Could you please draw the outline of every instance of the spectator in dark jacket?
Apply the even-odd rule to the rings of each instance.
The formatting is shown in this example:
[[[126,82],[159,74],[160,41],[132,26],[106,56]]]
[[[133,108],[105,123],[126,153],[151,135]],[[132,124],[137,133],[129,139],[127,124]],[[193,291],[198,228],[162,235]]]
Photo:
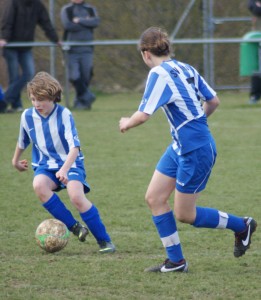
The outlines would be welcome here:
[[[66,63],[69,73],[69,79],[75,88],[76,94],[74,105],[75,108],[86,109],[90,109],[92,103],[95,99],[94,94],[89,90],[89,86],[93,70],[93,46],[72,46],[66,54]],[[71,0],[71,3],[64,6],[61,11],[61,19],[64,29],[64,41],[89,42],[93,40],[93,30],[99,25],[100,21],[96,9],[92,6],[84,2],[84,0]]]
[[[54,28],[51,23],[47,10],[43,3],[39,0],[5,0],[5,9],[3,13],[1,28],[1,32],[0,47],[3,47],[3,55],[7,64],[9,79],[9,85],[5,93],[5,102],[9,105],[11,105],[11,111],[22,111],[23,109],[21,98],[21,92],[27,82],[33,78],[35,72],[34,61],[31,47],[9,47],[7,43],[18,42],[32,42],[34,41],[36,25],[38,25],[42,28],[49,40],[55,43],[59,42],[58,36]],[[21,70],[18,69],[20,65]]]
[[[258,71],[253,73],[251,77],[251,81],[250,96],[249,104],[255,104],[260,101],[261,95],[261,73],[259,69]],[[257,31],[261,31],[261,0],[248,0],[248,7],[249,11],[253,14],[252,21],[252,29]],[[260,53],[259,51],[259,55],[260,57]]]

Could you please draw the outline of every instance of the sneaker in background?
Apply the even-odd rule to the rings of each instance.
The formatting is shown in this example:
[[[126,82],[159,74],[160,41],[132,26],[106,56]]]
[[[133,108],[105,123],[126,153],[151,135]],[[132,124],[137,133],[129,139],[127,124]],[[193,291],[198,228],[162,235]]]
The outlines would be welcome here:
[[[249,100],[249,104],[255,104],[261,99],[255,96],[251,96]]]

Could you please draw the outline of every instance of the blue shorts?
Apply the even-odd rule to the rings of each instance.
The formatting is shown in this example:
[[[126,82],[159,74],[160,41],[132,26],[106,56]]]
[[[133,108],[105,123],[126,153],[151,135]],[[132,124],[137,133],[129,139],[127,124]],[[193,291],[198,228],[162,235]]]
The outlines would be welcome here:
[[[50,178],[57,186],[58,187],[54,190],[57,192],[61,190],[66,188],[66,187],[62,182],[57,179],[55,175],[58,170],[52,170],[48,169],[44,166],[34,167],[34,176],[36,176],[42,174]],[[84,193],[88,193],[90,191],[90,187],[86,180],[85,181],[86,175],[84,169],[78,168],[71,168],[68,172],[68,181],[72,180],[76,180],[81,182],[83,185],[84,189]]]
[[[214,166],[217,153],[216,152],[215,142],[211,141],[210,143],[190,152],[183,155],[177,155],[171,144],[162,156],[157,165],[156,170],[165,175],[176,179],[176,189],[181,192],[190,194],[197,193],[205,189],[207,183],[213,167]]]

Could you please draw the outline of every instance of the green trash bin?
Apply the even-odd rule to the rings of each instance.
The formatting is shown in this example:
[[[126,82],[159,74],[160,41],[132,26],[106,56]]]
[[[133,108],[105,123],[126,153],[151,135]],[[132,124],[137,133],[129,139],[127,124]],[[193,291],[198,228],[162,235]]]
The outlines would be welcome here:
[[[252,39],[261,38],[261,31],[251,31],[244,35],[243,38],[246,42],[242,42],[240,46],[240,75],[243,76],[252,76],[253,72],[261,71],[259,69],[259,43],[257,42],[248,42],[246,41]]]

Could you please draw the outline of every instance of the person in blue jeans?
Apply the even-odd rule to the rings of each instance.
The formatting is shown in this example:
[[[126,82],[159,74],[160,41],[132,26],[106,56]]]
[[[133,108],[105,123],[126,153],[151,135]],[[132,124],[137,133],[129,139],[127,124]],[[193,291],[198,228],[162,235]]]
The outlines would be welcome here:
[[[4,93],[1,86],[0,87],[0,113],[1,113],[5,112],[6,106],[6,102],[4,100]]]
[[[3,48],[3,55],[7,63],[7,67],[9,76],[9,85],[6,91],[5,96],[5,102],[11,104],[11,109],[18,112],[23,110],[23,107],[21,97],[21,93],[23,89],[27,82],[31,80],[34,75],[35,71],[32,49]],[[19,67],[21,67],[21,75],[20,72]]]
[[[55,43],[59,43],[59,38],[52,24],[47,11],[43,3],[39,0],[10,0],[6,2],[3,14],[1,28],[1,34],[0,47],[3,47],[3,55],[6,61],[9,79],[8,83],[8,87],[5,93],[5,102],[11,106],[11,111],[23,111],[23,106],[21,98],[21,93],[27,82],[29,82],[33,77],[35,73],[34,59],[31,47],[12,47],[8,45],[8,43],[17,42],[34,42],[35,30],[38,24],[43,30],[48,38]]]

